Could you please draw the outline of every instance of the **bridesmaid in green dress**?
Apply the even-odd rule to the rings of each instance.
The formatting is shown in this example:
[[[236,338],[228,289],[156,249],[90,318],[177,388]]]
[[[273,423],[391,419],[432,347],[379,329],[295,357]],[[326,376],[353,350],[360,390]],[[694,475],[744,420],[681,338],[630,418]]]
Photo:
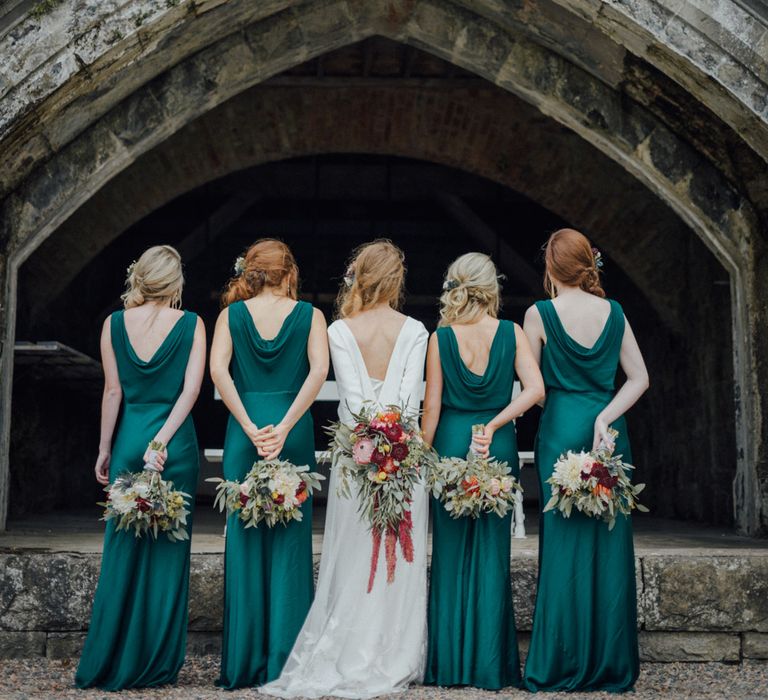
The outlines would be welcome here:
[[[236,273],[223,296],[224,309],[218,319],[211,351],[211,376],[231,414],[226,431],[223,462],[224,478],[241,481],[257,460],[280,458],[315,469],[313,421],[309,409],[328,374],[329,354],[325,319],[320,311],[297,299],[298,269],[289,247],[274,239],[260,239],[236,263]],[[245,528],[235,514],[228,519],[225,560],[225,595],[221,673],[218,685],[228,689],[263,685],[279,676],[313,600],[312,523],[312,503],[310,498],[303,506],[303,520],[286,526]]]
[[[648,377],[640,350],[618,302],[605,300],[598,273],[599,255],[581,233],[565,228],[551,235],[546,248],[546,286],[553,300],[539,302],[526,313],[525,330],[542,368],[547,394],[536,443],[536,460],[543,504],[549,499],[550,487],[546,483],[561,452],[595,448],[602,441],[611,444],[609,425],[620,431],[615,450],[632,462],[624,414],[648,388]],[[568,520],[553,511],[541,514],[539,578],[531,644],[525,670],[525,686],[532,691],[627,691],[633,687],[639,672],[634,558],[631,520],[620,516],[611,532],[603,521],[574,512]],[[614,394],[614,381],[619,363],[627,378],[620,390]]]
[[[441,325],[430,340],[427,359],[427,385],[422,424],[425,437],[442,457],[465,457],[472,441],[472,425],[485,424],[484,434],[475,438],[475,449],[509,463],[515,476],[520,474],[514,420],[545,396],[543,381],[522,329],[511,321],[497,320],[500,292],[496,267],[487,255],[472,252],[458,258],[448,269],[441,298]],[[428,655],[424,683],[445,686],[468,685],[495,690],[521,683],[510,574],[511,514],[501,518],[494,514],[453,519],[434,498],[432,504],[433,541],[428,616]],[[524,390],[510,402],[516,372]]]
[[[191,312],[178,310],[184,280],[178,251],[167,245],[149,248],[130,268],[124,302],[126,309],[113,314],[105,322],[101,338],[101,353],[105,375],[99,455],[95,469],[97,481],[105,486],[124,471],[140,471],[146,461],[152,461],[177,488],[192,495],[192,511],[198,472],[198,445],[190,412],[197,399],[205,367],[205,332],[201,320]],[[109,691],[174,683],[184,659],[186,640],[190,541],[172,542],[162,535],[156,540],[147,535],[137,539],[131,533],[116,532],[114,519],[106,525],[101,572],[94,600],[92,618],[74,683],[81,688],[98,687]],[[147,449],[152,439],[167,447],[158,452]],[[191,514],[187,527],[191,535]],[[118,425],[121,401],[123,412]],[[115,425],[118,431],[112,444]]]

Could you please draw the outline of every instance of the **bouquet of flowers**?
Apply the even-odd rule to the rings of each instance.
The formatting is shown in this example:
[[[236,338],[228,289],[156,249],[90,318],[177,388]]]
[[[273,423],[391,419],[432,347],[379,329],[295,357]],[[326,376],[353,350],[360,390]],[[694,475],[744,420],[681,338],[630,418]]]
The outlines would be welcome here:
[[[609,530],[613,529],[618,514],[629,515],[633,509],[648,513],[647,508],[638,502],[637,497],[646,484],[632,484],[628,475],[633,466],[621,460],[621,455],[613,455],[613,449],[602,443],[596,451],[576,453],[570,450],[560,457],[555,464],[552,476],[546,480],[551,486],[552,495],[543,512],[557,509],[564,517],[570,517],[573,507],[588,516],[602,519],[608,523]],[[611,434],[614,439],[618,436],[618,431],[611,429]]]
[[[447,512],[454,518],[468,516],[476,519],[483,513],[494,513],[502,518],[516,505],[516,501],[522,497],[522,487],[512,474],[507,462],[500,462],[495,459],[481,456],[471,447],[466,458],[443,458],[428,473],[428,484],[434,497],[440,500]],[[476,425],[472,427],[472,434],[483,433],[484,425]]]
[[[256,527],[263,521],[269,528],[279,524],[286,525],[292,521],[301,521],[303,517],[301,506],[315,491],[321,488],[320,481],[325,479],[324,475],[314,472],[309,472],[309,465],[297,466],[286,460],[256,461],[242,482],[225,480],[220,478],[210,478],[206,481],[217,483],[214,506],[230,515],[237,513],[247,528]]]
[[[396,565],[396,546],[399,542],[405,562],[413,562],[412,519],[410,510],[414,489],[421,477],[422,470],[427,470],[436,460],[435,452],[422,440],[417,415],[410,415],[397,405],[389,405],[382,411],[367,403],[358,414],[352,414],[357,424],[352,428],[340,422],[332,423],[326,430],[331,437],[330,453],[333,466],[339,468],[341,495],[351,498],[351,484],[356,485],[359,502],[359,512],[369,524],[372,532],[372,556],[368,587],[368,593],[373,589],[382,538],[384,537],[388,584],[394,581]]]
[[[171,541],[190,539],[186,527],[186,519],[189,514],[189,494],[174,489],[173,482],[163,480],[155,467],[151,464],[146,464],[143,471],[136,473],[127,472],[117,477],[113,483],[104,489],[107,494],[106,501],[98,504],[104,507],[103,520],[108,521],[113,519],[117,521],[116,530],[133,530],[136,538],[141,537],[145,533],[150,533],[156,540],[159,532],[164,532]]]

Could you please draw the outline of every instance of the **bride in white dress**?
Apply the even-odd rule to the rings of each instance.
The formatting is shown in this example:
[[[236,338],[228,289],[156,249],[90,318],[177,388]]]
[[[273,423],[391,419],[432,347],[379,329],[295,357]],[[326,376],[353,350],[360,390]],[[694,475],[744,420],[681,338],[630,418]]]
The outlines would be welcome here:
[[[359,517],[357,498],[348,499],[338,494],[338,473],[333,469],[329,483],[327,513],[318,583],[313,605],[279,678],[259,690],[280,697],[318,697],[328,695],[347,698],[368,698],[405,689],[410,682],[422,680],[425,662],[427,589],[426,562],[428,501],[424,486],[417,489],[412,502],[414,556],[412,564],[405,561],[398,546],[395,582],[387,584],[384,547],[379,553],[378,571],[371,593],[367,593],[372,551],[372,535],[366,523]],[[352,412],[357,412],[365,401],[406,406],[418,412],[428,336],[423,324],[396,311],[403,293],[404,269],[402,252],[389,241],[375,241],[356,250],[338,299],[339,319],[328,328],[332,360],[340,398],[339,419],[353,426]]]

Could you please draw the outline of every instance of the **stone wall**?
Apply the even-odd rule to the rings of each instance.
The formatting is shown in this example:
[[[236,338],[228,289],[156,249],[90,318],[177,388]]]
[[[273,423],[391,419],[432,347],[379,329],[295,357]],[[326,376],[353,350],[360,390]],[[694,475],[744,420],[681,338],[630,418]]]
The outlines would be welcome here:
[[[761,332],[767,323],[764,224],[768,210],[765,161],[768,156],[768,105],[766,92],[768,29],[763,19],[730,0],[712,4],[709,0],[523,0],[511,4],[488,0],[277,0],[255,3],[245,0],[139,0],[129,3],[64,0],[0,25],[0,151],[5,167],[0,176],[4,199],[0,204],[0,528],[4,527],[9,489],[8,452],[18,269],[30,254],[111,180],[185,126],[245,90],[303,62],[377,34],[422,49],[513,93],[627,172],[643,188],[670,209],[703,240],[730,275],[734,401],[723,408],[736,419],[734,515],[741,530],[754,534],[768,531],[768,449],[764,400],[768,385],[768,336]],[[314,146],[310,129],[305,154]]]
[[[645,661],[712,661],[737,662],[743,659],[768,659],[768,556],[745,554],[697,554],[693,555],[645,554],[636,558],[641,659]],[[39,656],[58,658],[78,656],[89,620],[92,597],[97,582],[100,559],[99,554],[8,552],[0,554],[0,658]],[[217,653],[220,647],[221,622],[223,611],[223,554],[196,554],[192,555],[188,654]],[[517,625],[521,633],[521,644],[526,645],[531,626],[536,584],[536,559],[532,555],[513,558],[511,565]]]

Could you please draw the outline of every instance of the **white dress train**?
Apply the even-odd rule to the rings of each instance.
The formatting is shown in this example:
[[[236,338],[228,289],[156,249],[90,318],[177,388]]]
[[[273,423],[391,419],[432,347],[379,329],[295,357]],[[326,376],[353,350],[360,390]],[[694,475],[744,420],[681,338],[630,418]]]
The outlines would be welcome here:
[[[427,595],[426,563],[428,498],[424,486],[416,490],[412,504],[414,559],[412,563],[406,562],[398,545],[395,581],[387,584],[384,546],[380,550],[376,577],[371,594],[367,590],[372,552],[372,537],[367,525],[359,517],[356,498],[347,499],[338,495],[338,474],[333,469],[329,483],[327,512],[320,569],[315,599],[280,677],[259,689],[263,693],[285,698],[333,696],[348,698],[367,698],[404,690],[411,681],[422,681],[426,656],[426,617]],[[428,335],[422,323],[408,317],[400,330],[383,383],[368,377],[362,356],[352,332],[343,320],[334,322],[328,330],[333,364],[340,397],[339,418],[347,424],[355,423],[349,410],[357,412],[365,401],[375,401],[381,405],[401,404],[418,411]]]

